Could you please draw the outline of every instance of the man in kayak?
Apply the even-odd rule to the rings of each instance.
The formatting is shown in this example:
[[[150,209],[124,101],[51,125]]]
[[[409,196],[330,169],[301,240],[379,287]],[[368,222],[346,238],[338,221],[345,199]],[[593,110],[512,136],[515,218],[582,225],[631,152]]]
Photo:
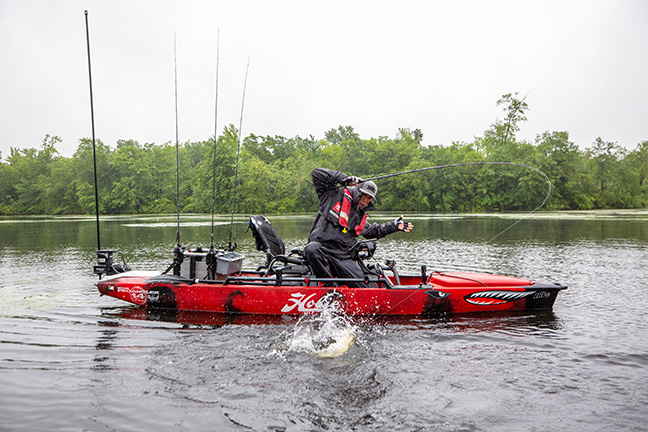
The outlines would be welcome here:
[[[351,250],[357,242],[357,237],[361,235],[369,239],[377,239],[399,231],[410,232],[414,226],[410,223],[402,221],[400,217],[394,222],[366,224],[367,212],[376,209],[371,201],[376,199],[377,187],[373,181],[364,181],[360,178],[347,175],[339,171],[319,168],[312,171],[311,176],[319,201],[319,211],[313,223],[308,243],[304,249],[304,258],[317,277],[322,278],[340,277],[345,278],[365,278],[364,274],[358,263],[351,259]],[[365,283],[348,283],[349,286],[366,287]]]

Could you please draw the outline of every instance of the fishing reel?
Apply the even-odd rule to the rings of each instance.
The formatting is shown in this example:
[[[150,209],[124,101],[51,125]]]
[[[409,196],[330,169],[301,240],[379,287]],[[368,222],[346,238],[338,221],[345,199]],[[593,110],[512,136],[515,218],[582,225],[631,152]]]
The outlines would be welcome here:
[[[351,255],[351,259],[358,261],[363,261],[372,258],[375,252],[376,248],[376,239],[370,239],[366,240],[362,240],[357,242],[350,251]]]
[[[390,270],[393,274],[395,284],[400,286],[400,277],[394,260],[387,260],[384,267],[376,259],[374,263],[366,264],[364,261],[374,258],[374,254],[376,249],[376,239],[371,239],[367,240],[358,241],[351,250],[351,258],[356,261],[357,261],[364,273],[368,275],[374,275],[384,279],[385,281],[389,280],[384,270]]]

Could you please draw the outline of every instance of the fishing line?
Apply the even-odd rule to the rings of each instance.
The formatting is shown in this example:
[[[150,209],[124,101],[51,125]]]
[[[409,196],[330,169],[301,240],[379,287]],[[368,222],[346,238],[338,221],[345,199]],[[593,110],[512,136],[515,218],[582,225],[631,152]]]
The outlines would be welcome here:
[[[244,82],[242,102],[241,110],[240,123],[238,132],[238,136],[237,157],[236,162],[235,175],[233,187],[233,195],[231,217],[230,229],[229,238],[229,244],[228,246],[229,250],[233,250],[232,238],[233,224],[235,205],[236,198],[237,182],[239,167],[240,149],[241,145],[242,127],[245,97],[247,80],[250,60],[249,56],[248,58]]]
[[[175,116],[176,152],[176,195],[177,219],[176,246],[180,247],[180,209],[179,186],[179,147],[178,124],[178,107],[177,74],[176,44],[176,35],[174,32],[174,63],[175,85]]]
[[[216,159],[218,127],[217,125],[218,101],[218,86],[219,64],[219,31],[218,29],[217,36],[216,70],[216,89],[215,96],[214,133],[213,162],[212,185],[212,203],[211,226],[211,243],[210,250],[214,250],[214,221],[215,209],[216,169],[217,157]]]
[[[530,212],[517,220],[494,237],[487,241],[488,244],[520,222],[525,218],[531,215],[544,206],[550,197],[552,190],[552,185],[548,176],[540,170],[534,167],[518,163],[508,162],[497,162],[483,161],[481,162],[475,162],[452,164],[443,165],[412,170],[403,172],[383,175],[362,180],[365,181],[370,181],[383,179],[408,174],[432,170],[475,165],[506,165],[522,167],[524,168],[533,170],[542,175],[548,183],[548,190],[543,202]]]
[[[92,134],[93,161],[94,167],[94,183],[95,203],[96,223],[97,245],[97,250],[101,250],[100,234],[99,211],[98,185],[97,176],[96,146],[95,131],[94,111],[92,79],[91,69],[90,46],[88,15],[88,11],[84,10],[85,17],[87,48],[88,65],[89,77],[90,99]]]

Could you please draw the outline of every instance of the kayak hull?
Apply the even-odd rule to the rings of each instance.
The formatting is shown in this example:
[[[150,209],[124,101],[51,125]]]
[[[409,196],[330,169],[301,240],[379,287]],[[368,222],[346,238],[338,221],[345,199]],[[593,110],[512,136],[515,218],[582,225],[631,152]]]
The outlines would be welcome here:
[[[400,276],[397,285],[392,277],[372,288],[350,288],[340,283],[332,287],[323,282],[307,278],[287,278],[265,277],[252,273],[244,273],[218,281],[191,280],[183,277],[171,275],[153,275],[149,273],[126,272],[105,278],[96,284],[100,293],[146,308],[157,308],[186,311],[265,315],[297,315],[320,312],[332,307],[344,314],[366,316],[430,316],[441,313],[455,314],[506,311],[538,311],[551,310],[559,292],[567,287],[559,284],[538,282],[513,277],[474,273],[434,273],[425,277],[425,284],[421,276]]]

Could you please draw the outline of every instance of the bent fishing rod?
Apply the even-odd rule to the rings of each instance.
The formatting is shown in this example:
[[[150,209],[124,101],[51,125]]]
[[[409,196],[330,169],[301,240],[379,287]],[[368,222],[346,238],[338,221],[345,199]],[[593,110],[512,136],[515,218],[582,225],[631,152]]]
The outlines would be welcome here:
[[[503,165],[516,166],[532,170],[542,175],[547,182],[548,186],[547,194],[541,204],[524,216],[529,216],[534,213],[545,205],[551,195],[552,189],[551,181],[545,173],[534,167],[518,163],[510,162],[483,161],[481,162],[472,162],[442,165],[417,169],[396,173],[387,174],[364,179],[360,182],[379,180],[403,175],[427,171],[440,169],[479,165]],[[524,219],[523,217],[513,223],[488,241],[487,243],[491,242]]]
[[[481,162],[471,162],[454,164],[450,164],[416,169],[408,171],[377,176],[362,180],[365,181],[371,181],[394,177],[402,175],[440,169],[476,165],[506,165],[522,167],[536,171],[544,177],[548,184],[548,191],[546,196],[542,203],[532,211],[534,212],[544,206],[550,196],[552,189],[552,185],[548,176],[540,170],[534,167],[518,163],[508,162],[497,162],[483,161]]]

